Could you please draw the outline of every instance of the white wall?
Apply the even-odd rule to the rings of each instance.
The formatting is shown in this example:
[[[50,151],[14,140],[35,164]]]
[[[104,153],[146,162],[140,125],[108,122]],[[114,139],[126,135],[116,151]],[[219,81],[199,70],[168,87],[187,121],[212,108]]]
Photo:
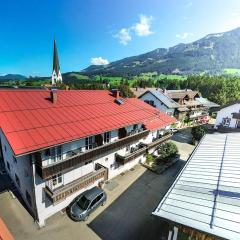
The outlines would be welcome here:
[[[140,99],[144,101],[147,100],[154,101],[154,103],[156,106],[156,108],[163,112],[168,113],[166,114],[173,115],[174,113],[174,109],[168,108],[165,104],[150,93],[149,92],[140,97]]]
[[[15,162],[13,158],[13,152],[5,136],[2,131],[3,130],[0,130],[0,134],[2,146],[2,150],[4,162],[6,170],[13,181],[15,185],[29,209],[31,211],[36,214],[33,191],[33,178],[31,160],[29,156],[29,155],[17,157],[17,161]],[[31,197],[32,206],[31,204],[30,206],[26,198],[26,190],[27,190]],[[17,175],[20,181],[20,188],[16,182],[15,178],[15,174]],[[10,170],[8,169],[7,164],[8,162],[10,166]]]
[[[224,108],[219,111],[218,110],[217,117],[215,123],[215,128],[222,123],[223,118],[226,118],[227,117],[231,119],[230,122],[230,123],[229,127],[232,128],[236,128],[237,120],[232,118],[232,113],[237,112],[239,112],[240,110],[240,104],[235,104]]]

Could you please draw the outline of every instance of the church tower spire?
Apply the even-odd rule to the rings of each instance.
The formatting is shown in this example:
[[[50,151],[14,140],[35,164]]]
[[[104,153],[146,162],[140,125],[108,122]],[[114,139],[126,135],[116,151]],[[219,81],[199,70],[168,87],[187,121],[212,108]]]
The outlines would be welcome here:
[[[58,83],[62,83],[62,75],[61,75],[59,62],[58,55],[56,40],[54,37],[54,41],[53,58],[53,62],[52,79],[52,85],[56,85]]]

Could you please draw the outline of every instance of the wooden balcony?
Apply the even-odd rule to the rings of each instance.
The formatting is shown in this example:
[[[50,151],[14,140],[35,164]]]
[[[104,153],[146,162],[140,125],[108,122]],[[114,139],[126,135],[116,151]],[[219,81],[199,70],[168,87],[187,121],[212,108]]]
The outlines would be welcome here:
[[[168,140],[172,137],[172,134],[169,133],[164,136],[160,138],[155,139],[152,143],[148,144],[145,145],[135,151],[124,156],[122,156],[118,154],[116,154],[116,162],[120,163],[118,164],[123,164],[123,165],[133,160],[143,154],[147,152],[148,149],[151,149],[159,145]]]
[[[102,167],[97,170],[86,175],[81,177],[78,179],[68,184],[64,185],[61,186],[55,189],[50,188],[51,184],[48,184],[45,188],[45,190],[50,199],[52,200],[53,204],[56,204],[65,199],[69,196],[82,189],[94,184],[96,181],[101,180],[99,179],[105,180],[107,179],[107,175],[108,173],[106,168]]]
[[[116,162],[118,162],[118,163],[123,165],[130,161],[134,160],[134,159],[143,154],[146,153],[147,149],[147,146],[144,146],[135,151],[124,156],[122,156],[116,153]]]
[[[155,139],[152,143],[148,144],[148,149],[154,148],[155,147],[163,143],[168,140],[172,137],[172,134],[170,133],[167,134],[159,138]]]
[[[112,151],[138,140],[148,136],[149,132],[149,130],[145,130],[134,134],[120,139],[111,143],[106,144],[87,151],[71,157],[65,159],[47,166],[42,166],[42,161],[41,154],[40,152],[35,154],[36,162],[36,169],[38,173],[43,179],[47,179],[58,173],[63,172],[70,170],[75,167],[79,164],[83,162],[87,161],[91,159],[93,160],[108,152]]]

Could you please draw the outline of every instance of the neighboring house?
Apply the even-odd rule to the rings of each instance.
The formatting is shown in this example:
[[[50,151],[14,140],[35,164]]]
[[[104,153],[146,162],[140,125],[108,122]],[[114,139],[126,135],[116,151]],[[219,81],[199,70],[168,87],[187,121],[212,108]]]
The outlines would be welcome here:
[[[169,115],[174,116],[176,112],[176,110],[181,106],[173,100],[161,91],[157,90],[148,90],[143,93],[143,94],[139,96],[139,100],[140,99],[152,106],[155,107],[161,111],[166,113]]]
[[[235,240],[240,239],[240,223],[239,219],[240,201],[239,175],[240,133],[230,133],[226,134],[208,134],[204,136],[194,151],[184,167],[164,197],[160,196],[161,200],[155,211],[151,214],[169,222],[169,231],[168,240],[185,239],[201,239],[218,240],[222,239]]]
[[[98,90],[0,90],[0,145],[6,170],[16,186],[31,213],[40,226],[44,226],[46,218],[67,207],[74,198],[84,191],[112,178],[125,171],[131,169],[134,165],[146,161],[146,153],[153,153],[161,143],[170,138],[170,134],[162,136],[176,119],[167,115],[135,98],[129,99],[120,99],[118,90],[113,92]]]
[[[136,88],[131,88],[131,90],[137,98],[147,91],[151,91],[160,90],[159,88],[145,87],[147,88],[134,87]]]
[[[240,128],[240,100],[234,102],[232,102],[219,108],[219,111],[218,111],[216,120],[214,128],[216,129],[220,127],[231,128]]]
[[[217,105],[200,96],[200,93],[197,91],[193,91],[189,89],[184,90],[163,90],[165,91],[159,90],[149,90],[144,92],[139,98],[149,104],[170,115],[175,116],[180,122],[187,119],[191,121],[208,121],[208,112],[209,108],[215,107],[219,105]]]

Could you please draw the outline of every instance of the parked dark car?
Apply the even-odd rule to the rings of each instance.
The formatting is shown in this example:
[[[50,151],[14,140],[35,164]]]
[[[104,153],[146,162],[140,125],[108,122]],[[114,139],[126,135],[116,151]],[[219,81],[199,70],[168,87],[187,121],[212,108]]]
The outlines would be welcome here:
[[[102,205],[103,206],[106,202],[107,198],[106,193],[102,189],[98,187],[95,187],[91,189],[86,191],[74,199],[71,204],[70,204],[68,209],[68,213],[71,219],[75,221],[83,221],[87,220],[90,213],[95,210],[98,206]]]

